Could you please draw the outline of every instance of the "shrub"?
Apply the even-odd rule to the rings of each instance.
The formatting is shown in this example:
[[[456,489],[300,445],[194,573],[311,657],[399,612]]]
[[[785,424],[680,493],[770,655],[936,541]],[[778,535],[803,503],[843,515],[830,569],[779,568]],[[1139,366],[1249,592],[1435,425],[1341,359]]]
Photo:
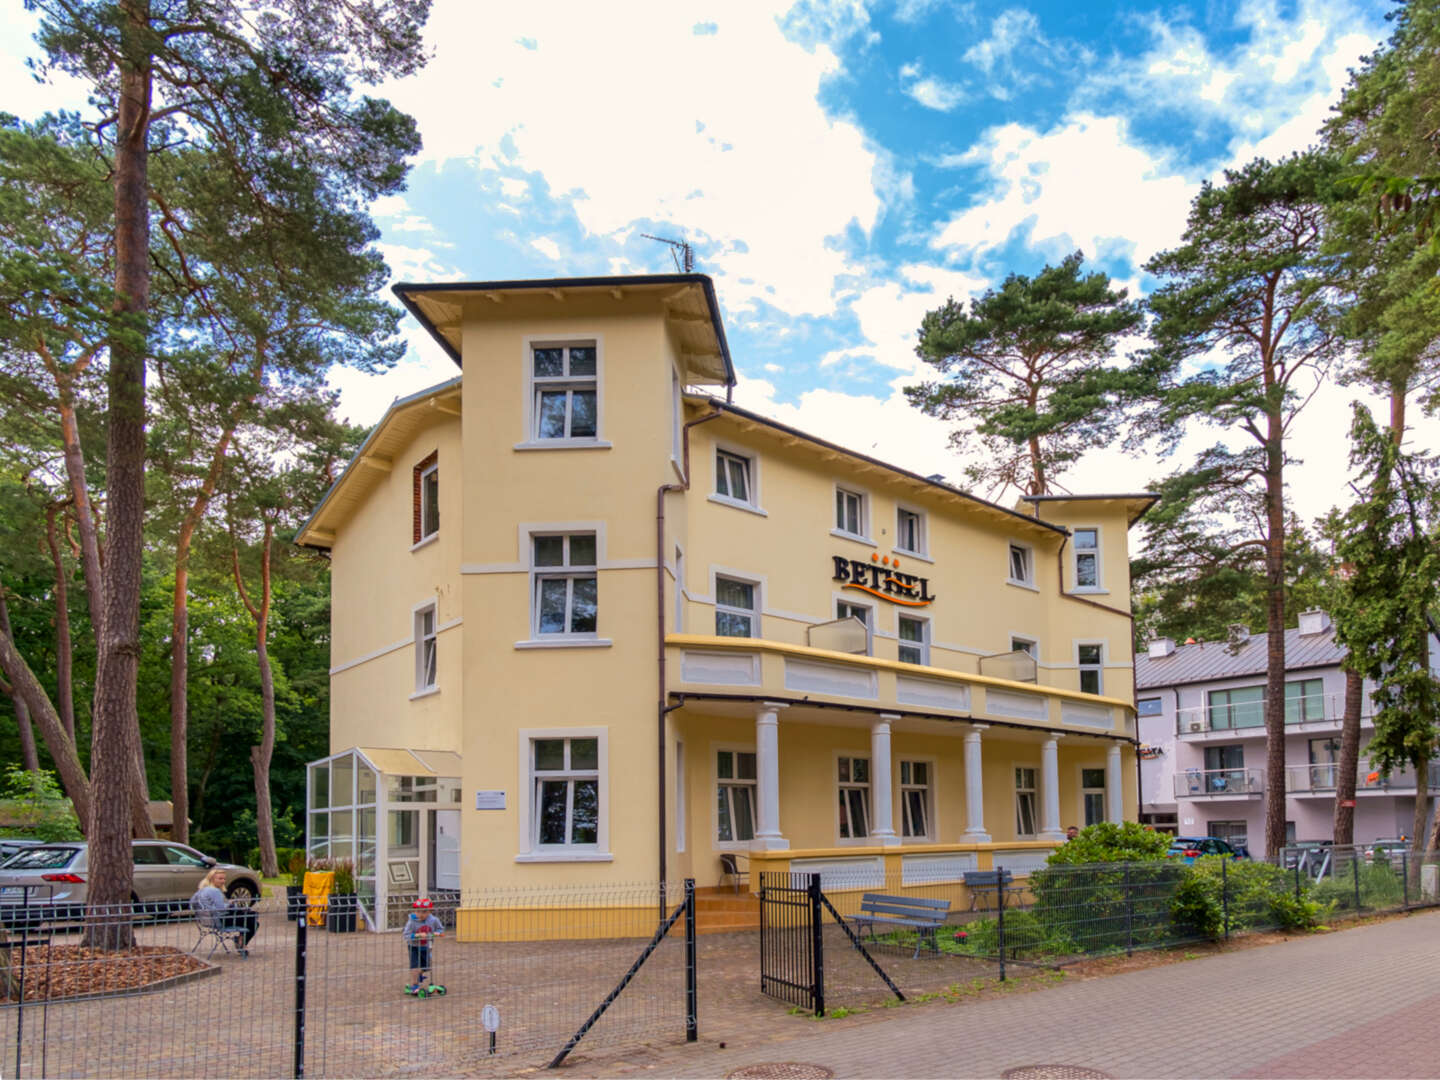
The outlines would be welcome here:
[[[54,773],[48,770],[29,771],[16,764],[6,768],[4,794],[0,802],[6,817],[15,822],[13,826],[0,830],[1,834],[53,842],[83,839],[73,806],[63,793]]]
[[[1005,914],[1005,943],[1007,956],[1019,958],[1036,958],[1074,955],[1082,950],[1063,931],[1049,925],[1034,911],[1016,910]],[[999,922],[993,919],[971,921],[958,931],[947,927],[940,935],[939,942],[941,950],[965,955],[994,956],[999,954]],[[965,933],[962,941],[954,940],[956,933]]]
[[[1177,924],[1212,939],[1224,936],[1227,910],[1231,932],[1271,927],[1290,929],[1308,928],[1316,925],[1323,907],[1307,897],[1308,883],[1302,878],[1301,895],[1296,897],[1293,877],[1281,868],[1265,862],[1229,859],[1222,856],[1205,856],[1188,866],[1171,902],[1171,912]]]
[[[1383,861],[1371,864],[1353,861],[1335,867],[1332,873],[1314,885],[1309,895],[1318,902],[1342,910],[1355,909],[1356,873],[1358,869],[1360,901],[1361,906],[1378,909],[1402,906],[1404,898],[1404,884],[1400,876],[1392,866]]]
[[[1170,837],[1134,822],[1115,823],[1105,822],[1087,826],[1073,839],[1061,845],[1047,859],[1047,866],[1086,865],[1101,863],[1154,861],[1164,858],[1170,842]]]

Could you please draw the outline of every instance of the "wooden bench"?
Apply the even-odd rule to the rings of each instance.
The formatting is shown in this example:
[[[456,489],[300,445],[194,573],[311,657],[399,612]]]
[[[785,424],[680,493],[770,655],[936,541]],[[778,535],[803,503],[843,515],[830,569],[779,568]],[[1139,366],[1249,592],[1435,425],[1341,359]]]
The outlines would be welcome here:
[[[971,894],[970,911],[975,911],[980,901],[985,901],[980,910],[990,910],[993,898],[995,908],[999,906],[1002,891],[1008,895],[1023,898],[1024,887],[1012,885],[1013,876],[1010,871],[987,870],[989,871],[965,871],[963,876],[965,885]]]
[[[917,942],[914,957],[918,958],[920,948],[928,941],[932,950],[939,953],[936,933],[946,922],[951,903],[947,900],[865,893],[862,898],[859,915],[851,920],[859,927],[868,927],[873,941],[875,923],[912,928],[917,931]]]

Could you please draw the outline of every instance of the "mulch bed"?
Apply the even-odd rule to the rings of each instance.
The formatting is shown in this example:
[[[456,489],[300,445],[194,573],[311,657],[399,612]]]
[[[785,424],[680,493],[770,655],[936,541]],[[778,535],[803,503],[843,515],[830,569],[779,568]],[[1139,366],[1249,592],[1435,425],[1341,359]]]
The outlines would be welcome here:
[[[208,965],[190,954],[169,946],[136,946],[120,952],[108,952],[80,945],[36,944],[25,948],[24,1001],[30,1002],[136,991],[158,982],[205,969]],[[6,972],[4,955],[0,952],[0,1004],[19,1002],[20,953],[19,946],[11,944]]]

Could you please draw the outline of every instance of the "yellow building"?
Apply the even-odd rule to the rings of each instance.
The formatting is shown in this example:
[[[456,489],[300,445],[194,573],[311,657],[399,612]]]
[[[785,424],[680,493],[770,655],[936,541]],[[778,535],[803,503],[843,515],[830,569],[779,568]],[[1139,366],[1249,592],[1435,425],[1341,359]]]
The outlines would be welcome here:
[[[734,373],[711,280],[691,275],[401,286],[396,293],[455,361],[463,376],[394,403],[302,531],[299,542],[331,552],[333,598],[331,757],[310,767],[310,851],[355,859],[366,903],[419,891],[695,878],[703,887],[720,881],[723,855],[743,854],[742,870],[818,869],[923,885],[1000,863],[1021,872],[1038,864],[1070,824],[1135,817],[1137,799],[1127,533],[1152,496],[1043,497],[1004,507],[803,433],[728,403]]]

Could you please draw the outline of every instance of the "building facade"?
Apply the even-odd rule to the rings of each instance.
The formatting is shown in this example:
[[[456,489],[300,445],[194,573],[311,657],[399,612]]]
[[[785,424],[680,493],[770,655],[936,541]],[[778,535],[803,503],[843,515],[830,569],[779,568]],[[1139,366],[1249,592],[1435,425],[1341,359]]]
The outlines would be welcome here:
[[[1177,645],[1170,639],[1155,641],[1135,662],[1142,763],[1141,820],[1181,835],[1210,835],[1253,846],[1263,842],[1267,745],[1264,717],[1267,638],[1237,630],[1231,642],[1200,642]],[[1325,611],[1303,612],[1296,628],[1284,631],[1287,663],[1285,717],[1287,838],[1290,842],[1331,840],[1346,678],[1340,664],[1346,654]],[[1417,780],[1412,770],[1383,776],[1369,762],[1365,749],[1373,733],[1371,689],[1367,682],[1363,698],[1354,826],[1355,843],[1407,836],[1413,827]],[[1440,763],[1429,765],[1429,792],[1440,792]]]
[[[310,851],[355,859],[361,890],[379,906],[405,892],[694,878],[704,887],[720,881],[723,856],[739,856],[742,870],[822,869],[915,883],[960,880],[964,869],[1037,866],[1068,825],[1136,817],[1137,792],[1127,533],[1152,496],[1044,497],[1005,507],[810,436],[729,403],[734,373],[710,279],[696,275],[400,287],[395,290],[464,372],[461,377],[394,403],[298,537],[331,553],[333,598],[331,757],[310,767]]]

